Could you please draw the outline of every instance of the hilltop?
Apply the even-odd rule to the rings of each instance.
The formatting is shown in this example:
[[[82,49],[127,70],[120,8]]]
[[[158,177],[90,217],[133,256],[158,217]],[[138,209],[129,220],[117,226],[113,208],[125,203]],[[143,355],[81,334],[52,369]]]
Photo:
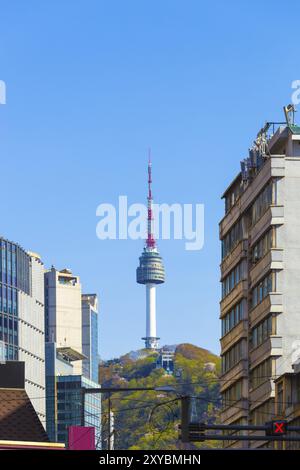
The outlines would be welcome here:
[[[187,394],[196,398],[192,400],[192,408],[193,418],[200,421],[213,422],[218,419],[220,406],[219,382],[218,378],[220,370],[220,358],[207,350],[190,344],[180,344],[173,346],[166,346],[161,349],[174,352],[173,372],[167,371],[159,365],[160,352],[145,350],[133,351],[116,359],[105,361],[100,365],[101,386],[106,387],[159,387],[157,391],[145,391],[116,393],[112,393],[112,407],[114,414],[114,436],[116,449],[173,449],[184,448],[178,440],[178,428],[180,412],[180,395]],[[107,438],[107,396],[103,401],[103,429],[104,439]],[[197,447],[217,447],[216,443],[197,444]]]

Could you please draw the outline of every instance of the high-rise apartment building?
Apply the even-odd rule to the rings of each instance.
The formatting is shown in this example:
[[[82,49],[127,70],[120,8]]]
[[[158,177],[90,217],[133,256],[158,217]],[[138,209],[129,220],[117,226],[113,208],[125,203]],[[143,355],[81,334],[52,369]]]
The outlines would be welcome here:
[[[274,399],[275,393],[274,380],[279,376],[292,371],[293,355],[299,346],[299,322],[300,314],[299,291],[300,269],[300,128],[293,123],[293,106],[285,109],[287,123],[267,123],[259,133],[249,153],[249,157],[241,162],[241,171],[232,182],[223,195],[225,202],[225,215],[220,223],[220,238],[222,242],[221,278],[222,286],[221,313],[222,331],[221,344],[222,366],[221,389],[223,400],[222,421],[226,424],[263,424],[274,417],[275,409]],[[246,447],[272,446],[264,442],[255,441],[255,432],[252,442],[230,442],[227,446]]]
[[[98,384],[98,308],[96,295],[82,295],[79,277],[74,275],[67,269],[60,271],[53,268],[45,273],[45,301],[46,323],[46,379],[47,431],[51,440],[68,444],[68,427],[82,424],[95,427],[95,445],[98,450],[101,446],[101,394],[92,395],[86,394],[84,410],[82,404],[82,388],[101,388]]]
[[[96,294],[82,294],[82,352],[87,357],[83,361],[83,375],[87,378],[95,382],[98,382],[99,352],[99,346],[98,305],[98,299]]]
[[[2,355],[1,360],[16,360],[25,362],[25,385],[26,391],[40,419],[45,427],[45,352],[44,321],[44,267],[40,257],[36,254],[26,252],[17,244],[0,237],[0,338]]]

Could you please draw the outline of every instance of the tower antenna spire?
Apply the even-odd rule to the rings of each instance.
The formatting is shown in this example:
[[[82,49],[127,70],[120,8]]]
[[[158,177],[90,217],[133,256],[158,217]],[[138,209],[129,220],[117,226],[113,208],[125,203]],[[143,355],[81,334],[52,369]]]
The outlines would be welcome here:
[[[147,199],[148,201],[147,228],[147,234],[146,247],[152,249],[150,248],[155,248],[156,242],[155,243],[154,231],[154,227],[153,220],[154,222],[153,213],[153,208],[152,185],[152,167],[151,154],[151,150],[149,147],[148,166],[148,195]]]

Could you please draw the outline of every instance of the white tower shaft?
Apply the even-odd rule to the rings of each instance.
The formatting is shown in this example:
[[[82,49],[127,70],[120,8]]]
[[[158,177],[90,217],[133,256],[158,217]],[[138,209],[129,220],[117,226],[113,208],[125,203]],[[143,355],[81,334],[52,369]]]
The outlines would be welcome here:
[[[154,284],[146,284],[146,337],[156,337],[156,288]]]
[[[155,284],[148,283],[146,286],[146,335],[145,340],[146,344],[146,348],[156,349],[158,346],[158,339],[156,335],[156,288]]]

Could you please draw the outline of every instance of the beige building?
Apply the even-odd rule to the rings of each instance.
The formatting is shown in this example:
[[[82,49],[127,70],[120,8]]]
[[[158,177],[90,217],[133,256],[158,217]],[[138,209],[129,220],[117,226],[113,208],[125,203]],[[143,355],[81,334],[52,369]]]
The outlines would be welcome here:
[[[225,202],[225,215],[220,224],[220,238],[222,242],[221,278],[222,286],[222,298],[220,304],[222,328],[221,346],[222,364],[221,391],[223,399],[222,422],[226,424],[263,424],[275,417],[275,388],[274,381],[280,375],[292,372],[292,366],[300,344],[300,306],[299,297],[300,275],[300,127],[293,125],[292,107],[286,111],[286,124],[268,123],[259,133],[249,153],[249,157],[241,162],[241,171],[232,182],[223,195]],[[248,447],[269,446],[266,442],[231,442],[226,444],[235,447]]]
[[[289,426],[293,426],[300,427],[300,359],[293,364],[293,373],[287,372],[275,380],[275,407],[276,419],[281,419],[286,420]],[[286,450],[300,450],[300,442],[296,441],[286,441],[288,442],[277,443],[275,448]],[[287,436],[297,436],[299,439],[299,432],[295,431],[288,431]]]
[[[45,302],[46,312],[46,342],[56,343],[58,352],[63,352],[65,348],[71,348],[75,353],[79,353],[78,356],[82,355],[82,325],[81,286],[79,277],[72,274],[71,270],[65,269],[59,271],[53,268],[45,273]],[[73,367],[73,374],[82,375],[82,360],[75,360]]]

